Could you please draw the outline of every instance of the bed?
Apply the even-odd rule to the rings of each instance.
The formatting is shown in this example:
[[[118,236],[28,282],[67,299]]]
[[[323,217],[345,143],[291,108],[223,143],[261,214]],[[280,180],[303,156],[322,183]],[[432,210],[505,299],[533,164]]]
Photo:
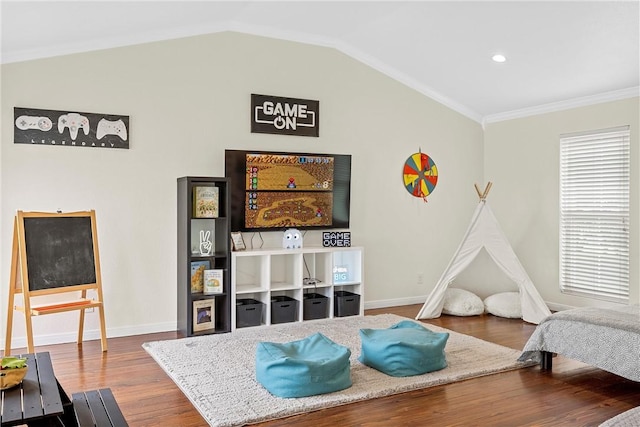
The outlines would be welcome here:
[[[634,305],[611,309],[591,307],[579,308],[557,312],[546,318],[538,325],[524,347],[518,361],[534,361],[540,363],[542,369],[551,369],[553,353],[577,360],[634,381],[640,382],[640,306]]]

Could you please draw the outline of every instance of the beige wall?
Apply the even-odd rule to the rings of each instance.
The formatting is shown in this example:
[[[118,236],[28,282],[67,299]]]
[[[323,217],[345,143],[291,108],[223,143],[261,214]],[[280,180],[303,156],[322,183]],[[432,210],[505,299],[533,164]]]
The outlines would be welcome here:
[[[233,33],[224,33],[12,64],[2,65],[1,136],[1,245],[0,298],[3,336],[11,247],[12,220],[16,210],[41,211],[96,209],[108,332],[108,336],[115,336],[176,329],[176,178],[187,175],[223,176],[225,148],[348,153],[353,155],[351,212],[353,243],[365,247],[366,303],[380,305],[423,301],[455,250],[476,202],[473,183],[483,180],[482,126],[333,49]],[[130,116],[130,150],[116,150],[13,144],[13,106],[124,115]],[[257,93],[320,100],[320,138],[250,134],[250,93]],[[401,182],[402,166],[407,157],[420,149],[434,158],[441,174],[438,185],[427,204],[408,195]],[[36,318],[36,343],[73,341],[77,312]],[[24,337],[22,318],[18,313],[13,337]],[[89,335],[96,336],[97,318],[89,314]],[[267,241],[279,242],[279,234],[266,235]],[[418,273],[424,274],[424,284],[417,284]],[[309,233],[309,240],[318,242],[317,234]]]
[[[176,329],[176,178],[187,175],[224,176],[223,154],[226,148],[348,153],[353,155],[352,176],[351,229],[354,245],[365,246],[365,301],[368,307],[423,302],[460,242],[477,202],[473,183],[495,182],[489,198],[495,214],[523,264],[545,300],[558,306],[596,305],[601,303],[558,293],[558,134],[630,124],[632,135],[632,301],[640,302],[638,248],[640,242],[638,118],[638,98],[489,124],[483,132],[481,125],[333,49],[233,33],[216,34],[6,65],[1,66],[1,246],[0,297],[2,336],[5,330],[8,269],[11,252],[12,221],[15,211],[96,210],[109,337]],[[13,106],[126,115],[130,116],[130,150],[113,150],[13,144]],[[320,138],[250,134],[249,120],[251,92],[320,100]],[[439,184],[427,203],[408,195],[401,182],[402,166],[407,157],[420,149],[437,161]],[[456,285],[474,290],[483,297],[502,290],[516,289],[483,254],[456,281]],[[47,315],[35,323],[36,343],[74,341],[77,314]],[[23,320],[17,315],[13,342],[24,343]],[[89,314],[89,337],[97,337],[97,318]],[[279,245],[280,233],[265,233],[267,245]],[[319,243],[318,233],[307,233],[309,244]]]
[[[491,193],[491,202],[504,230],[544,300],[562,306],[611,305],[601,301],[562,294],[559,290],[559,135],[568,133],[630,125],[631,137],[631,238],[630,245],[631,267],[631,303],[640,303],[640,203],[640,190],[639,97],[597,105],[490,124],[486,126],[484,148],[485,179],[499,183]]]

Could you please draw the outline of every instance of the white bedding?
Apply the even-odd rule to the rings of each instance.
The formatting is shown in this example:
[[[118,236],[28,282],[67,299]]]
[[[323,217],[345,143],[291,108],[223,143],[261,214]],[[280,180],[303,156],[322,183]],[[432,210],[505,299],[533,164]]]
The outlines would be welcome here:
[[[518,360],[540,362],[542,351],[560,354],[569,358],[583,362],[631,380],[640,382],[640,306],[627,306],[615,309],[601,309],[592,307],[580,308],[558,312],[549,316],[540,323],[524,347],[523,352]]]

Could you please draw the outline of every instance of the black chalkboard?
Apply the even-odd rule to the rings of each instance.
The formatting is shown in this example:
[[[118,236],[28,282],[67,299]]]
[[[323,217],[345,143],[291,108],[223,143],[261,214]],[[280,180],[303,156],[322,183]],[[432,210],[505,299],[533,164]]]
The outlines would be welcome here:
[[[96,284],[96,272],[91,217],[87,216],[75,217],[53,216],[49,217],[24,217],[25,246],[27,263],[29,291],[33,291],[78,285]]]

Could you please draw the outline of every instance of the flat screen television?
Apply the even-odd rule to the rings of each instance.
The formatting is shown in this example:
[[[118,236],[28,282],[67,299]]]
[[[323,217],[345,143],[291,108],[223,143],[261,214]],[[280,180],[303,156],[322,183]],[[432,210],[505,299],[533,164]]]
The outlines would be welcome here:
[[[283,152],[247,150],[225,150],[225,176],[230,178],[231,216],[231,231],[274,231],[288,228],[309,229],[349,228],[351,165],[351,155]]]

